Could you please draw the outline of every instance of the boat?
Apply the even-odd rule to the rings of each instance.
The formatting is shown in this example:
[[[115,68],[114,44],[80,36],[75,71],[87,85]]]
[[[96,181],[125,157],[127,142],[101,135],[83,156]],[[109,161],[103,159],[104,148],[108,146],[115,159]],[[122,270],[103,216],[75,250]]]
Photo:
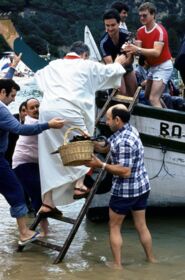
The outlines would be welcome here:
[[[151,193],[148,202],[149,206],[165,207],[172,206],[182,207],[185,206],[185,124],[185,111],[181,111],[172,109],[161,109],[138,103],[134,108],[131,117],[130,123],[137,128],[144,146],[145,154],[145,164],[149,175],[151,187]],[[111,180],[109,178],[104,185],[100,182],[100,188],[95,195],[87,213],[88,218],[93,221],[100,221],[108,218],[108,207],[110,196]],[[99,133],[107,134],[105,135],[110,137],[110,132],[106,126],[105,122],[100,120],[100,123],[98,127]],[[91,41],[85,41],[87,44]],[[98,105],[101,104],[99,99]]]

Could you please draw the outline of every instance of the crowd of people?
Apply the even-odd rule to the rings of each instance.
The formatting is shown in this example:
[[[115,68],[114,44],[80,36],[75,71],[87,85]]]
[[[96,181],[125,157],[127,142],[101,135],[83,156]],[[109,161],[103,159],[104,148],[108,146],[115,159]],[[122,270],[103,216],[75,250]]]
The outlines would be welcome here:
[[[138,10],[142,27],[138,28],[135,40],[131,42],[130,33],[125,23],[130,7],[119,1],[115,1],[103,15],[105,27],[105,32],[100,41],[100,48],[105,64],[89,60],[89,49],[87,45],[80,41],[73,43],[65,57],[48,63],[39,58],[22,40],[14,28],[0,20],[0,32],[13,50],[23,52],[14,60],[17,64],[21,58],[35,73],[36,82],[43,93],[43,98],[41,104],[36,98],[30,98],[21,104],[18,116],[13,116],[6,107],[15,100],[16,94],[20,88],[11,78],[15,70],[10,70],[9,74],[0,82],[0,192],[6,199],[10,205],[11,216],[16,218],[20,235],[19,245],[24,245],[42,236],[39,233],[32,231],[26,226],[25,217],[28,211],[25,195],[30,199],[35,213],[43,213],[47,218],[47,213],[62,214],[55,206],[61,205],[67,191],[74,189],[75,196],[80,198],[86,197],[89,192],[88,184],[84,179],[90,168],[102,168],[113,175],[109,212],[110,243],[114,260],[110,267],[122,269],[121,249],[122,245],[121,227],[128,213],[132,212],[133,220],[148,261],[156,262],[152,247],[152,238],[146,223],[145,214],[150,188],[148,176],[144,163],[144,149],[137,130],[129,124],[130,114],[125,106],[119,104],[109,108],[106,114],[106,122],[113,134],[110,138],[106,147],[102,147],[96,143],[96,152],[111,152],[111,164],[105,163],[92,154],[92,160],[83,166],[71,167],[64,166],[59,156],[50,154],[63,144],[65,131],[70,127],[78,127],[82,129],[85,135],[93,135],[95,127],[95,93],[105,89],[117,88],[122,95],[133,96],[138,85],[142,86],[146,103],[159,108],[166,107],[162,97],[164,91],[171,78],[173,67],[166,29],[156,21],[156,8],[152,3],[148,2],[141,4]],[[40,222],[44,237],[48,235],[48,223],[46,218]],[[139,57],[139,67],[134,69],[133,64],[134,56]],[[10,133],[8,148],[8,133]],[[17,65],[11,65],[13,69]]]

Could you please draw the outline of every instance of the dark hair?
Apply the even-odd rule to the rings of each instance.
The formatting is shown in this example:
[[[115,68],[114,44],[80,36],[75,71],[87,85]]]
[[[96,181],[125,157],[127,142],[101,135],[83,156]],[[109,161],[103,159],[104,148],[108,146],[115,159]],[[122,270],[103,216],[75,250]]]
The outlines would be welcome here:
[[[138,60],[138,64],[141,66],[144,66],[145,65],[146,57],[142,55],[140,55]]]
[[[146,2],[140,5],[138,10],[141,11],[147,10],[151,13],[150,14],[154,15],[153,14],[155,15],[157,11],[157,10],[154,4],[150,2]]]
[[[115,9],[108,9],[110,10],[106,10],[103,16],[103,21],[109,19],[116,19],[117,23],[120,23],[120,16],[117,10]]]
[[[38,99],[33,97],[30,98],[28,98],[25,102],[25,106],[27,110],[27,107],[28,101],[33,99],[39,102],[40,103]]]
[[[25,101],[21,103],[19,107],[19,114],[21,112],[23,107],[26,107],[26,101]]]
[[[14,90],[19,91],[20,89],[19,85],[15,83],[12,79],[0,79],[0,91],[3,89],[5,89],[6,93],[6,96],[10,96],[9,95],[12,90],[12,89],[16,89]]]
[[[114,107],[111,112],[112,112],[112,117],[114,120],[117,116],[118,117],[125,123],[129,122],[130,118],[130,112],[123,109],[122,108]]]
[[[123,10],[127,12],[129,12],[129,8],[128,5],[120,1],[116,1],[112,3],[111,7],[112,9],[116,9],[120,14],[122,10]]]
[[[87,53],[89,57],[90,53],[90,51],[89,47],[83,42],[81,41],[77,41],[73,43],[70,48],[70,52],[74,52],[78,54],[79,55],[84,54],[82,53]]]

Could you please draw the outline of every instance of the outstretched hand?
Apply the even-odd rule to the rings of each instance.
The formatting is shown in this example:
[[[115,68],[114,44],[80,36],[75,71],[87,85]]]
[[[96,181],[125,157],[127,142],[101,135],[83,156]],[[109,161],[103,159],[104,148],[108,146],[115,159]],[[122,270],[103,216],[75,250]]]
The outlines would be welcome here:
[[[125,51],[128,55],[131,54],[131,55],[136,54],[137,50],[138,50],[138,46],[135,45],[130,43],[125,43],[122,47],[123,51]]]
[[[118,55],[115,60],[115,62],[117,62],[124,66],[131,64],[133,61],[133,56],[130,54],[125,54],[127,55],[123,54],[122,55]]]
[[[62,119],[58,118],[54,118],[52,119],[48,122],[49,128],[52,128],[59,129],[63,127],[66,121]]]
[[[14,54],[13,60],[11,64],[12,65],[10,66],[15,68],[17,66],[21,59],[22,53],[21,53],[18,55]]]

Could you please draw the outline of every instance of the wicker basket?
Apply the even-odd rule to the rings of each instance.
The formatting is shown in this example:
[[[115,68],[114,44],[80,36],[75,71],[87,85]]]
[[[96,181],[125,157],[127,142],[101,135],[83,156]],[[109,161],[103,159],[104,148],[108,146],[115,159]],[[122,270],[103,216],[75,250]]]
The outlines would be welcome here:
[[[66,132],[64,136],[64,144],[59,148],[59,152],[64,166],[76,166],[83,165],[85,161],[91,160],[91,156],[92,154],[94,149],[94,145],[93,141],[89,140],[79,141],[69,143],[68,140],[69,135],[71,131],[76,130],[77,130],[83,135],[84,133],[80,128],[76,127],[72,128],[69,128]]]

